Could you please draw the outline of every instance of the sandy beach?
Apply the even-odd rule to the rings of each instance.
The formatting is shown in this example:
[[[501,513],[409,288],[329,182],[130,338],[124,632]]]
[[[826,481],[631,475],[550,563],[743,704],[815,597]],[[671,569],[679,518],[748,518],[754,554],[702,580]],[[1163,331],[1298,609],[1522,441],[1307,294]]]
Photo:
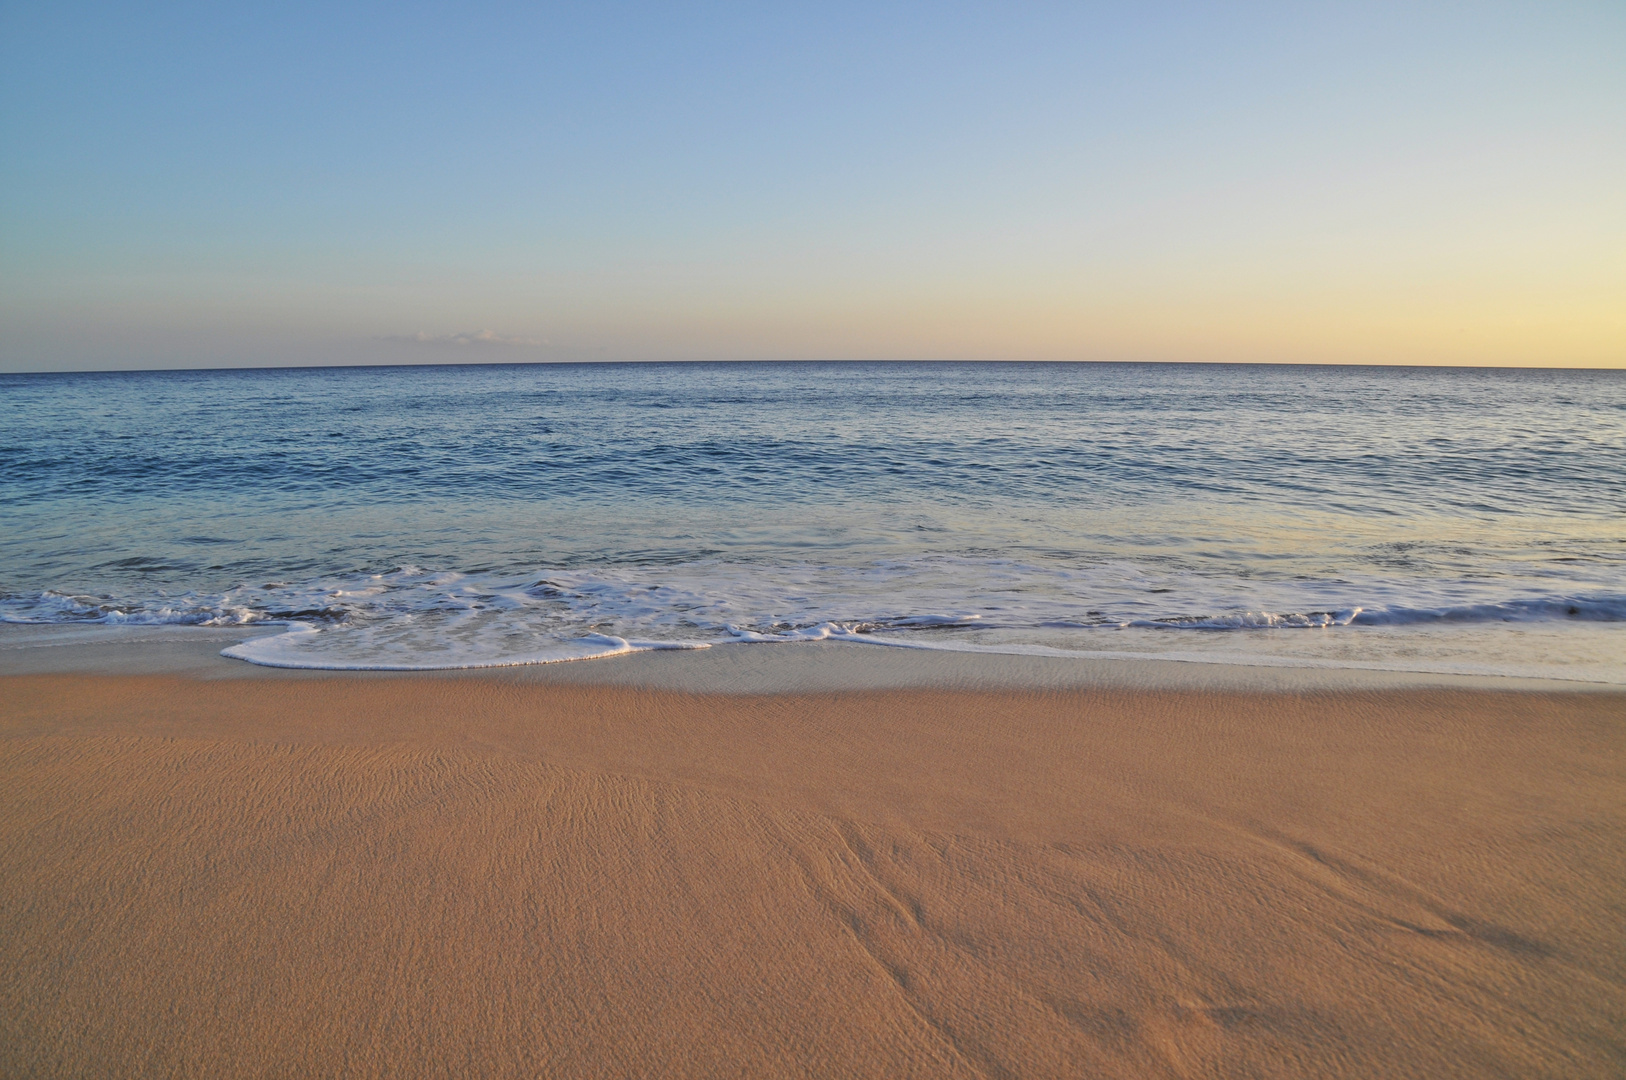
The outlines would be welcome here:
[[[0,1080],[1626,1080],[1626,22],[1626,5],[752,4],[67,5],[20,0],[0,16]]]
[[[1067,685],[869,685],[720,693],[571,676],[288,676],[223,662],[193,670],[36,670],[13,662],[0,677],[0,1073],[10,1076],[1255,1076],[1608,1077],[1626,1066],[1626,694],[1470,685],[1238,685],[1095,679]]]

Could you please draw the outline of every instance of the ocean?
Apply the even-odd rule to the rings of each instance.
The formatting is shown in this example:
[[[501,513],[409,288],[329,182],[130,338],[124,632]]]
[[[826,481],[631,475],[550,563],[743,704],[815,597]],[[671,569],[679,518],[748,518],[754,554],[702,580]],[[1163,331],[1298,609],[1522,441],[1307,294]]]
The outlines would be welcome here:
[[[595,659],[646,649],[837,640],[877,646],[1519,675],[1626,684],[1626,372],[1159,364],[778,362],[463,366],[0,375],[0,622],[34,624],[242,626],[266,631],[225,651],[252,664],[337,669],[434,669]]]

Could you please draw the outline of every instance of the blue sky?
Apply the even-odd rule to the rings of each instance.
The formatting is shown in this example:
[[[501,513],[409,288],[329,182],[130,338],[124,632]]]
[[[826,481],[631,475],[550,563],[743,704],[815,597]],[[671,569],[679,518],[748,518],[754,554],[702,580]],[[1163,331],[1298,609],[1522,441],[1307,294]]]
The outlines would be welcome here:
[[[943,357],[1626,365],[1626,4],[1343,5],[703,6],[131,6],[11,3],[0,9],[0,367],[10,369],[495,360],[775,357]]]

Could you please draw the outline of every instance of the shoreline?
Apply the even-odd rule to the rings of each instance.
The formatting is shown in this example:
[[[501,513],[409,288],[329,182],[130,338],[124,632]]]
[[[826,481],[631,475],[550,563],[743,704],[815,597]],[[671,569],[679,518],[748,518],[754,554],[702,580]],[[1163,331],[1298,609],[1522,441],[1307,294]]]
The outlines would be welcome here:
[[[1263,658],[1255,664],[1190,657],[1148,658],[1083,653],[1069,656],[915,648],[843,642],[723,643],[699,649],[641,651],[603,658],[472,668],[391,670],[270,667],[219,655],[223,647],[266,634],[267,628],[204,628],[180,626],[111,627],[52,624],[0,624],[0,677],[15,674],[179,674],[201,679],[428,678],[486,678],[535,684],[632,686],[699,692],[762,693],[889,688],[1076,689],[1103,686],[1131,688],[1293,691],[1447,688],[1569,693],[1626,693],[1626,685],[1592,680],[1406,670]]]
[[[515,669],[414,673],[287,671],[218,658],[195,635],[107,646],[0,649],[0,1071],[22,1075],[691,1076],[1615,1076],[1625,1066],[1626,692],[1501,680],[1374,681],[1364,673],[1259,681],[1259,670],[980,657],[845,645],[741,646]]]

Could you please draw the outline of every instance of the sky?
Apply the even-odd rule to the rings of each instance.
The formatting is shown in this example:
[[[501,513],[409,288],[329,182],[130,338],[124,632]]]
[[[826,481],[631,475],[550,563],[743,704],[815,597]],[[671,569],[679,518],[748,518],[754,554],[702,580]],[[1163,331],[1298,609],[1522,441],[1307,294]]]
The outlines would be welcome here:
[[[637,359],[920,358],[1374,363],[1626,367],[1626,3],[958,4],[107,4],[0,0],[0,370]]]

